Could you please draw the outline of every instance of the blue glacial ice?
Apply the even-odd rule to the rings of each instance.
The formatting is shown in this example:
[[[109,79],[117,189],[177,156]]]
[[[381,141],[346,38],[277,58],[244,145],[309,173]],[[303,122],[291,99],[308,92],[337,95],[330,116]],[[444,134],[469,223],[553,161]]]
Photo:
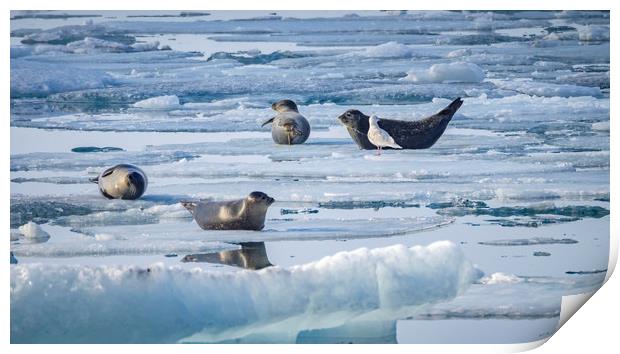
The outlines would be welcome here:
[[[401,318],[416,311],[421,305],[453,298],[467,289],[480,273],[466,259],[458,247],[450,242],[439,242],[425,247],[407,247],[400,245],[375,249],[362,249],[339,253],[314,262],[288,268],[277,267],[256,271],[213,272],[198,269],[186,270],[156,264],[148,268],[103,266],[97,267],[53,266],[38,264],[13,266],[11,270],[11,334],[14,342],[85,342],[218,342],[237,338],[263,331],[277,331],[295,334],[301,330],[334,327],[353,319],[371,318],[375,320]],[[298,319],[317,319],[317,323]],[[50,287],[50,279],[55,279],[54,286]]]

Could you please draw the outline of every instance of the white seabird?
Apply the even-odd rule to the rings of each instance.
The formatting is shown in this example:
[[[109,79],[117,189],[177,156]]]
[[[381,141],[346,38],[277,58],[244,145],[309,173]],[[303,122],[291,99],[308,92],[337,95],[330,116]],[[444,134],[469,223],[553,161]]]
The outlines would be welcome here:
[[[376,115],[372,115],[369,119],[369,129],[367,135],[369,141],[378,148],[378,155],[380,155],[382,147],[389,147],[397,149],[402,149],[402,147],[396,143],[392,137],[384,130],[379,127],[377,123],[379,119]]]

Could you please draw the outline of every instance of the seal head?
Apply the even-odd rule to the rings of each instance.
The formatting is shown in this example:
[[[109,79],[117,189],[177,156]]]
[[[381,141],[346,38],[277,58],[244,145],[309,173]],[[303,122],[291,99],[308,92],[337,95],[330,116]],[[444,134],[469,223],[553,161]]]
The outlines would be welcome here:
[[[262,192],[257,191],[253,191],[255,192],[250,193],[247,199],[250,203],[255,203],[253,204],[261,203],[265,204],[269,206],[274,203],[275,199]]]
[[[272,138],[277,144],[290,145],[304,143],[309,137],[311,128],[309,123],[306,118],[299,113],[297,105],[291,100],[285,99],[272,104],[271,108],[277,112],[276,116],[264,122],[261,126],[263,126],[272,123],[271,130],[272,134]]]
[[[272,109],[278,112],[282,112],[289,111],[299,112],[298,109],[297,105],[292,100],[284,99],[286,100],[281,100],[272,104]]]

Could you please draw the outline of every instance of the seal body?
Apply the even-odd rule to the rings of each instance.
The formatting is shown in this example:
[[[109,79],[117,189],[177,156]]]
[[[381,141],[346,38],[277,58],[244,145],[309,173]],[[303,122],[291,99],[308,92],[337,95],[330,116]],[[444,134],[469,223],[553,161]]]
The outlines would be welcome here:
[[[292,100],[282,100],[272,104],[272,108],[279,113],[274,117],[262,124],[262,126],[272,123],[271,129],[272,137],[275,143],[285,145],[302,144],[309,138],[311,129],[310,125],[306,118],[299,113],[297,106]]]
[[[129,164],[120,164],[104,170],[98,177],[89,180],[98,184],[100,192],[108,199],[137,199],[143,195],[148,185],[148,180],[146,174],[139,167]]]
[[[437,114],[417,121],[406,121],[381,118],[378,122],[378,126],[385,131],[394,139],[395,143],[405,149],[423,149],[430,148],[441,137],[456,111],[459,109],[463,102],[459,97]],[[370,117],[357,110],[349,110],[338,117],[339,121],[346,127],[351,137],[361,149],[371,150],[377,148],[368,140],[369,120]]]
[[[196,202],[182,201],[181,204],[190,211],[198,225],[205,230],[253,230],[258,231],[264,229],[265,216],[268,208],[275,200],[262,192],[252,192],[246,198],[238,200],[217,202]]]

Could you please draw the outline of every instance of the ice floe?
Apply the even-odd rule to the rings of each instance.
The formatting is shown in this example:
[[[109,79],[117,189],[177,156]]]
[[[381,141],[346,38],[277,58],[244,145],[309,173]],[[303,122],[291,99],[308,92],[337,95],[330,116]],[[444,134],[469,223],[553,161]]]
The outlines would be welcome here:
[[[579,242],[573,239],[567,238],[558,239],[554,238],[546,237],[534,237],[536,238],[524,239],[512,239],[478,242],[482,245],[499,246],[527,246],[534,245],[557,244],[574,244]]]
[[[45,231],[36,223],[31,221],[19,227],[19,230],[24,237],[28,239],[46,240],[50,238],[50,234]]]
[[[553,97],[557,96],[564,97],[587,96],[600,97],[602,94],[599,87],[588,87],[573,85],[545,83],[528,80],[518,81],[493,80],[492,82],[498,87],[502,89],[511,90],[530,95],[537,96]]]
[[[465,291],[481,275],[464,257],[462,251],[451,242],[438,242],[425,247],[417,246],[409,248],[399,245],[375,249],[360,249],[348,252],[341,252],[314,262],[288,268],[272,267],[257,271],[217,272],[199,269],[187,270],[155,264],[147,269],[137,267],[119,266],[84,267],[80,266],[18,265],[11,267],[11,334],[14,342],[48,343],[53,342],[119,343],[134,342],[218,342],[237,338],[263,330],[288,332],[339,326],[349,320],[368,317],[374,320],[401,318],[416,311],[422,305],[451,299]],[[318,321],[299,321],[300,316]]]
[[[610,37],[610,28],[607,26],[603,26],[591,25],[589,26],[585,26],[578,31],[579,35],[579,40],[584,41],[609,41]]]
[[[447,64],[433,64],[428,70],[420,71],[410,71],[405,79],[417,83],[438,83],[461,82],[472,82],[476,83],[484,81],[485,75],[484,70],[474,63],[460,62],[454,62]]]
[[[367,48],[363,53],[364,56],[375,58],[407,58],[413,56],[414,51],[411,47],[392,41],[372,47]]]
[[[147,99],[134,103],[134,107],[145,109],[158,110],[162,110],[175,108],[179,106],[179,98],[175,95],[168,95],[164,96],[154,97]]]

